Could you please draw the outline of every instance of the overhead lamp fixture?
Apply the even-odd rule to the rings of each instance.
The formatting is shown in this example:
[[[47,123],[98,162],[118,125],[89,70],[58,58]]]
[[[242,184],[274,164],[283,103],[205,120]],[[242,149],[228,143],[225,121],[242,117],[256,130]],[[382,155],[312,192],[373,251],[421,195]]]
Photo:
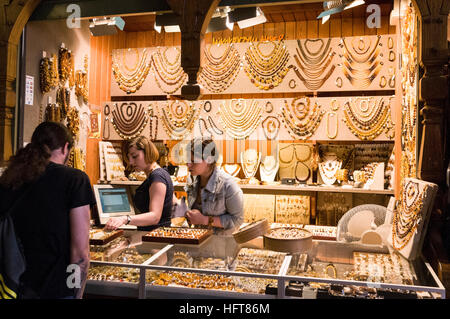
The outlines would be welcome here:
[[[105,17],[103,18],[93,18],[90,22],[89,28],[92,35],[96,36],[113,35],[118,33],[117,29],[123,30],[125,25],[125,21],[120,17]]]
[[[267,20],[262,10],[258,7],[251,7],[247,8],[237,8],[232,11],[228,13],[229,21],[231,23],[237,23],[240,29],[242,29],[260,24],[265,23]]]
[[[210,22],[207,28],[206,33],[213,32],[222,31],[228,29],[232,31],[233,29],[234,24],[229,22],[229,18],[227,16],[223,17],[215,17],[211,18]]]
[[[179,25],[178,16],[173,13],[165,13],[167,14],[156,15],[155,23],[154,27],[157,32],[161,32],[161,28],[164,27],[164,31],[169,33],[170,32],[181,32]]]
[[[330,16],[333,14],[342,12],[344,10],[349,9],[363,4],[366,2],[363,0],[332,0],[328,1],[324,1],[323,3],[323,7],[325,10],[316,18],[318,19],[322,18],[322,24],[329,20]]]

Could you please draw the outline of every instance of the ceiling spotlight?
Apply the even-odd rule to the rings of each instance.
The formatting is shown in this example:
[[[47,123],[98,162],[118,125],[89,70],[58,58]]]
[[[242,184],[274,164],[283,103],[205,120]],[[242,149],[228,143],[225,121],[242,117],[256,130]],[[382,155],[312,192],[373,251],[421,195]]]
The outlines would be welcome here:
[[[260,24],[265,23],[267,20],[262,10],[258,7],[251,7],[247,8],[237,8],[232,11],[228,13],[230,23],[234,23],[236,22],[241,29],[253,26]]]
[[[218,16],[220,17],[215,17],[211,18],[210,22],[206,31],[206,33],[213,32],[222,31],[228,29],[232,31],[233,29],[234,24],[229,22],[229,20],[227,16],[223,17]]]
[[[155,30],[159,32],[158,29],[161,30],[161,27],[164,27],[164,31],[167,32],[181,32],[179,25],[178,17],[173,13],[165,13],[167,14],[156,15],[155,24]]]
[[[118,33],[117,29],[123,30],[125,25],[125,21],[120,17],[105,17],[103,18],[93,18],[90,22],[89,28],[92,35],[96,36],[113,35]]]
[[[365,1],[363,0],[330,0],[328,1],[324,1],[323,3],[323,7],[325,10],[316,18],[318,19],[322,18],[322,24],[329,20],[331,14],[332,15],[333,14],[342,12],[344,10],[352,8],[365,3]]]

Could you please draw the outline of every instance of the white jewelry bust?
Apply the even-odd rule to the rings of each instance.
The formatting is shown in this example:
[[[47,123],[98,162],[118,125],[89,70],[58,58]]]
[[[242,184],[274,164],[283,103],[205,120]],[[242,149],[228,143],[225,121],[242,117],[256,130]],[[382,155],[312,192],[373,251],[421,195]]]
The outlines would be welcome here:
[[[261,153],[256,151],[255,149],[248,149],[243,152],[242,151],[240,155],[241,165],[242,169],[246,178],[250,178],[255,176],[261,159]]]
[[[261,181],[264,182],[273,182],[277,173],[279,168],[279,164],[277,160],[276,160],[274,156],[266,156],[262,162],[261,161],[260,169],[260,173]]]

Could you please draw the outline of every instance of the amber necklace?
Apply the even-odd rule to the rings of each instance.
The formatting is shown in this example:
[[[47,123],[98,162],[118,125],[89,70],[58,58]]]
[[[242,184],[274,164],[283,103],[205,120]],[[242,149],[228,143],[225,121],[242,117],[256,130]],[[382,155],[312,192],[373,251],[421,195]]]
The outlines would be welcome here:
[[[191,101],[188,105],[188,101],[180,100],[174,100],[169,102],[168,107],[162,109],[162,120],[163,126],[170,138],[178,140],[182,139],[192,131],[195,121],[199,115],[199,111]]]
[[[311,107],[311,103],[310,98],[307,97],[303,98],[297,98],[293,99],[290,106],[285,99],[285,107],[282,108],[281,115],[283,122],[291,135],[295,138],[299,138],[303,140],[307,139],[313,135],[320,123],[322,117],[324,113],[319,105],[315,101],[314,106]]]
[[[63,86],[73,71],[72,66],[73,66],[72,62],[73,58],[71,51],[66,48],[62,47],[60,47],[58,53],[59,76],[61,84]]]
[[[135,59],[136,61],[134,66],[130,68],[125,60],[125,52],[131,52],[131,49],[126,50],[122,50],[122,62],[120,65],[118,57],[113,55],[113,62],[112,67],[114,76],[119,88],[128,94],[134,93],[139,90],[148,75],[149,71],[151,67],[151,63],[148,58],[147,50],[145,47],[140,55],[138,49],[134,49],[135,54],[136,58]]]
[[[174,48],[177,52],[176,56],[173,61],[170,61],[167,56],[167,52],[170,48],[166,48],[162,54],[160,49],[158,48],[156,52],[152,56],[152,62],[155,73],[154,74],[154,79],[158,86],[164,93],[168,94],[172,94],[178,90],[182,86],[186,79],[187,75],[184,71],[181,65],[181,52],[179,48]]]
[[[277,42],[267,42],[274,46],[272,50],[269,54],[264,54],[259,48],[261,43],[256,44],[252,43],[247,49],[245,53],[245,60],[247,63],[244,70],[254,85],[259,88],[265,90],[273,89],[280,84],[289,70],[287,66],[289,58],[289,53],[283,41]]]
[[[39,71],[40,89],[43,94],[48,93],[51,89],[52,82],[51,81],[50,63],[51,64],[49,57],[45,57],[40,60]]]
[[[241,63],[239,54],[233,44],[230,44],[220,57],[214,57],[211,52],[211,45],[203,51],[206,59],[206,63],[203,67],[199,75],[199,79],[206,85],[209,90],[215,93],[219,93],[225,90],[233,83],[237,76],[242,65]]]
[[[139,106],[133,102],[128,103],[122,103],[121,105],[115,104],[113,109],[112,114],[111,122],[114,128],[121,138],[127,140],[132,139],[140,135],[146,126],[150,116],[148,115],[149,110],[144,108],[141,103]]]
[[[278,135],[280,128],[281,124],[278,118],[274,116],[267,116],[262,122],[263,132],[267,140],[275,140]]]
[[[224,101],[219,107],[220,118],[223,127],[229,136],[235,139],[244,139],[252,134],[253,132],[260,123],[263,110],[263,106],[260,105],[257,100],[248,101],[241,99],[233,99],[230,101]]]

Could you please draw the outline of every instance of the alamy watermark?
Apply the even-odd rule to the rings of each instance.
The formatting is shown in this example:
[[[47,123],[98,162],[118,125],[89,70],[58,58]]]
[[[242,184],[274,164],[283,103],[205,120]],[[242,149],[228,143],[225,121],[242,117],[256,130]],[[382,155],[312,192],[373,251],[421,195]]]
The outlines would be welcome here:
[[[77,4],[69,4],[66,9],[66,13],[70,13],[66,20],[66,24],[68,28],[74,29],[75,28],[81,28],[81,24],[80,20],[81,16],[81,9],[79,5]]]

